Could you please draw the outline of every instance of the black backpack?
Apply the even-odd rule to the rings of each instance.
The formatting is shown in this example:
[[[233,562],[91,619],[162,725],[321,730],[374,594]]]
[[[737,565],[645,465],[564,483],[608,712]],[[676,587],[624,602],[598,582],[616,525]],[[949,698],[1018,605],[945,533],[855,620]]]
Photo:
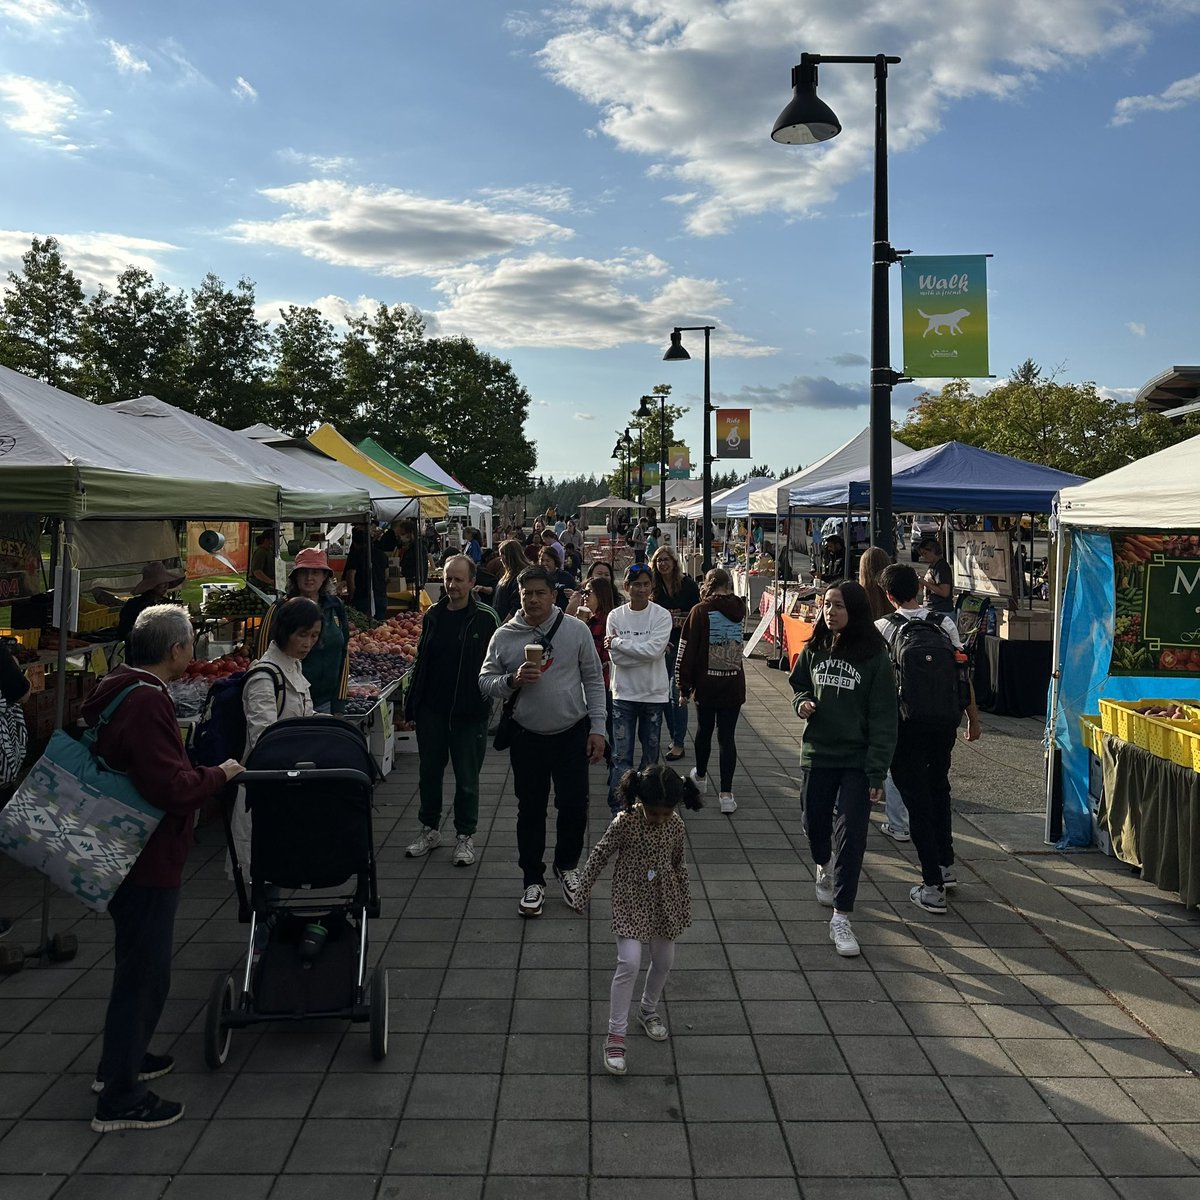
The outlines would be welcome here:
[[[277,712],[283,712],[284,684],[281,672],[268,664],[260,664],[246,671],[215,681],[211,688],[195,732],[191,750],[192,761],[198,766],[217,766],[229,759],[241,760],[245,749],[247,731],[243,700],[244,685],[253,674],[270,674],[274,685]]]
[[[960,662],[958,653],[942,625],[942,618],[935,613],[912,619],[893,613],[887,618],[892,631],[887,641],[898,687],[900,716],[903,720],[957,725],[969,701],[970,693],[965,658]]]

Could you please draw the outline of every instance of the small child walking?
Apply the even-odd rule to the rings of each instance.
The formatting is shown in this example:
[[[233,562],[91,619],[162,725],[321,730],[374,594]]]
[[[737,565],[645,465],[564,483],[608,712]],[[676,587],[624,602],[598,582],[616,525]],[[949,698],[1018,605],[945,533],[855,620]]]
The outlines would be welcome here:
[[[691,923],[689,877],[684,855],[684,822],[676,810],[679,803],[695,811],[703,806],[696,785],[660,763],[638,772],[630,769],[621,777],[616,793],[621,809],[592,851],[581,873],[574,905],[581,913],[586,907],[592,888],[608,860],[616,856],[612,886],[612,928],[616,938],[618,961],[611,988],[608,1033],[602,1049],[602,1063],[611,1074],[623,1075],[626,1071],[625,1039],[635,983],[640,972],[643,943],[649,943],[651,960],[639,1006],[639,1023],[649,1039],[665,1042],[669,1033],[658,1012],[659,1001],[673,962],[675,940]]]

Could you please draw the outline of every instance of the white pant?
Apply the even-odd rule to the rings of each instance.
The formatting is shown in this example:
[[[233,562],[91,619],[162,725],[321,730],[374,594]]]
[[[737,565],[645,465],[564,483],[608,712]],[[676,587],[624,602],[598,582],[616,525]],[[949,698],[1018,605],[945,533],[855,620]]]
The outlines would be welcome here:
[[[643,944],[636,939],[619,937],[616,939],[618,962],[611,987],[610,1002],[609,1034],[624,1036],[627,1029],[629,1012],[635,983],[640,970]],[[650,942],[651,965],[648,971],[640,1005],[641,1013],[647,1016],[656,1012],[659,1000],[673,962],[675,946],[674,941],[654,937]]]
[[[892,828],[906,835],[909,831],[909,820],[908,811],[899,791],[893,781],[890,770],[885,779],[885,819]]]

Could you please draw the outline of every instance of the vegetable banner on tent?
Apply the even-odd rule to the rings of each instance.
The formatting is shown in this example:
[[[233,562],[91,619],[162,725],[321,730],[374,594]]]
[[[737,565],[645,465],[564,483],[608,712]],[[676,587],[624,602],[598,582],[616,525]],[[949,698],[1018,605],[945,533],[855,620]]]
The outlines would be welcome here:
[[[1111,675],[1163,675],[1200,674],[1200,534],[1178,533],[1155,534],[1120,532],[1112,534],[1115,598],[1113,651],[1109,671]]]

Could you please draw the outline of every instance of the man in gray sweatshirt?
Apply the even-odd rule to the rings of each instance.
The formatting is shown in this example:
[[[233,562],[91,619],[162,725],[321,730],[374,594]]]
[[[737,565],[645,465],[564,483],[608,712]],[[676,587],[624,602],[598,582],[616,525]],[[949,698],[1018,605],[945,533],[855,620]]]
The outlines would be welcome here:
[[[523,917],[539,917],[544,902],[546,822],[550,791],[553,784],[557,816],[553,871],[561,884],[565,902],[571,905],[578,886],[578,869],[586,828],[589,785],[588,766],[604,760],[606,704],[602,669],[590,628],[583,621],[561,614],[555,604],[556,585],[544,568],[531,566],[517,575],[521,606],[517,613],[494,633],[478,679],[484,696],[508,700],[515,696],[513,735],[509,750],[518,805],[517,836],[524,891],[518,908]]]

